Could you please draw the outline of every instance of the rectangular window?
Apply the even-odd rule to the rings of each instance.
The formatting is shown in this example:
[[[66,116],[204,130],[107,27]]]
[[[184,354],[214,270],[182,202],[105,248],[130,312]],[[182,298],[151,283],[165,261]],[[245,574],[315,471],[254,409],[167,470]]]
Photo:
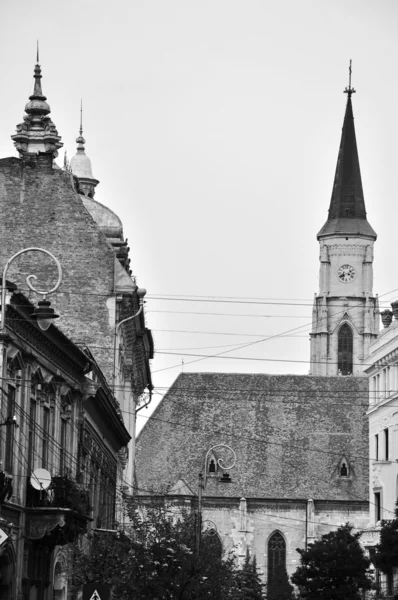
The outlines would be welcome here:
[[[374,495],[375,513],[375,521],[377,522],[381,520],[381,494],[380,492],[376,492]]]
[[[28,443],[28,468],[31,473],[35,467],[34,460],[35,436],[36,432],[36,403],[35,399],[31,398],[30,400],[29,417]]]
[[[376,403],[376,377],[372,377],[370,380],[369,399],[370,406]]]
[[[389,460],[389,432],[388,428],[384,429],[384,430],[385,456],[385,460]]]
[[[12,474],[13,470],[13,458],[14,446],[15,426],[12,424],[12,420],[15,414],[15,388],[8,385],[8,392],[6,398],[6,418],[11,420],[11,422],[6,425],[5,438],[5,469],[8,473]]]
[[[42,467],[47,469],[48,465],[48,456],[49,434],[49,427],[50,423],[49,414],[49,409],[44,407],[43,410],[43,421],[42,426],[43,430],[42,437],[43,435],[42,442]]]
[[[375,460],[378,461],[379,459],[379,437],[377,433],[375,436]]]
[[[61,423],[60,456],[60,475],[64,475],[66,467],[66,455],[67,433],[67,422],[65,418],[61,418]]]

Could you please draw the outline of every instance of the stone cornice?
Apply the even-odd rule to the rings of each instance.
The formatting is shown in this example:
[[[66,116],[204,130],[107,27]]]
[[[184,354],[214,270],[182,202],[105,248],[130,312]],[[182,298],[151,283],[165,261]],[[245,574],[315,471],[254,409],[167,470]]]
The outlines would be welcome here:
[[[379,370],[397,362],[398,362],[398,348],[395,348],[380,358],[374,361],[371,365],[364,369],[367,374],[371,376],[375,374]],[[373,358],[370,355],[367,359],[368,360]]]

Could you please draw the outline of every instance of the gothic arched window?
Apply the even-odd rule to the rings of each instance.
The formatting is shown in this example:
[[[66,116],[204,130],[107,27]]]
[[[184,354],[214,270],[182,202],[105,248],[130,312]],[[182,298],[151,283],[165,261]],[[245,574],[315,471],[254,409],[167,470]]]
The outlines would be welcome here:
[[[286,544],[284,539],[281,533],[277,531],[269,538],[268,545],[268,585],[273,578],[275,574],[275,572],[279,566],[286,568]]]
[[[353,368],[353,334],[351,329],[349,325],[345,322],[340,329],[338,335],[338,370],[339,374],[344,375],[351,375]]]
[[[215,560],[222,560],[223,550],[222,543],[218,534],[216,530],[212,528],[208,528],[210,529],[205,530],[203,534],[203,542],[208,549]]]

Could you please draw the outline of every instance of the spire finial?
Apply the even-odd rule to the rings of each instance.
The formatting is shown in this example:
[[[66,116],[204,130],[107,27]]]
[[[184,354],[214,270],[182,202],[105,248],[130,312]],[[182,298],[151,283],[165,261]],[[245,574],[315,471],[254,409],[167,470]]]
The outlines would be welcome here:
[[[82,100],[81,98],[80,117],[80,122],[79,135],[76,141],[78,145],[77,149],[79,153],[80,152],[84,153],[85,147],[84,148],[85,140],[83,136],[82,117]]]
[[[356,90],[352,87],[351,86],[352,66],[352,61],[350,58],[349,69],[349,83],[348,87],[345,88],[344,93],[347,93],[349,99],[353,93],[356,93]]]
[[[67,152],[65,149],[64,156],[64,161],[63,170],[67,172],[70,172],[70,164],[67,156]]]
[[[82,120],[82,98],[81,100],[80,117],[80,128],[79,133],[80,131],[80,135],[81,137],[83,133]]]
[[[37,62],[34,68],[34,87],[32,95],[29,96],[29,101],[25,106],[25,112],[27,113],[23,118],[23,123],[17,124],[17,131],[15,135],[11,136],[21,156],[28,154],[44,153],[49,154],[55,159],[58,154],[58,150],[63,144],[54,124],[49,116],[50,108],[43,93],[41,83],[42,76],[39,61],[39,42],[37,39],[37,45],[36,58]]]

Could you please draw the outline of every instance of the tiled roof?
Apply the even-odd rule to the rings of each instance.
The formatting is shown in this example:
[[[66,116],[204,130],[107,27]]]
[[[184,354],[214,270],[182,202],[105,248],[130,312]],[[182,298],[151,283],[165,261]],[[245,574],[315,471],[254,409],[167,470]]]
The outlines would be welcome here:
[[[319,233],[318,237],[337,233],[362,234],[376,238],[376,234],[367,221],[364,197],[362,185],[353,114],[351,97],[349,93],[345,114],[337,163],[328,217],[327,221]]]
[[[137,444],[136,475],[140,492],[170,489],[182,478],[192,490],[197,490],[198,473],[203,470],[206,451],[214,445],[224,443],[232,447],[237,455],[236,466],[230,470],[231,483],[220,482],[218,477],[209,477],[206,496],[259,498],[349,500],[353,501],[368,500],[368,431],[365,413],[368,400],[368,378],[216,373],[186,373],[180,375],[163,399],[138,437]],[[338,463],[344,455],[351,467],[351,478],[343,479],[339,476]],[[220,451],[217,456],[229,461],[229,456]]]
[[[377,235],[367,220],[363,219],[349,218],[339,218],[337,219],[328,219],[318,234],[318,238],[322,236],[340,234],[357,236],[358,234],[370,237],[376,239]]]

